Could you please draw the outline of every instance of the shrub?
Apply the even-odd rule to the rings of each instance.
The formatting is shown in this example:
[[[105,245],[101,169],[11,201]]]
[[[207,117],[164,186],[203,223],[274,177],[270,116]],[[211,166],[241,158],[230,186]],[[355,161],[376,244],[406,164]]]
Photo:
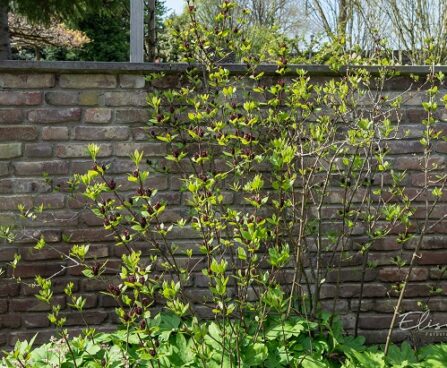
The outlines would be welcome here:
[[[134,151],[128,181],[136,186],[131,196],[122,192],[110,172],[110,166],[98,159],[99,147],[91,143],[92,169],[71,179],[69,185],[90,200],[90,208],[115,237],[117,246],[125,249],[117,281],[112,284],[106,276],[107,264],[87,261],[89,245],[74,245],[67,257],[73,265],[82,266],[85,277],[104,281],[106,294],[115,299],[122,330],[97,336],[89,328],[84,337],[70,341],[59,306],[54,303],[51,279],[36,278],[39,299],[51,305],[50,321],[57,327],[64,346],[57,342],[30,352],[30,344],[20,343],[4,362],[24,360],[23,366],[34,364],[49,351],[61,351],[53,359],[66,359],[69,366],[120,366],[118,355],[130,365],[162,367],[173,366],[286,366],[319,367],[417,366],[430,352],[438,349],[442,357],[444,346],[425,348],[417,355],[405,344],[400,349],[390,344],[392,332],[423,238],[445,218],[432,221],[430,216],[443,194],[446,176],[432,160],[433,146],[443,135],[436,125],[435,115],[441,100],[438,85],[445,79],[442,73],[431,72],[418,88],[427,92],[422,106],[426,112],[419,139],[422,150],[419,170],[423,175],[420,190],[412,197],[405,188],[405,173],[394,169],[390,155],[394,147],[407,136],[401,130],[401,106],[412,92],[396,96],[386,94],[387,81],[395,76],[386,59],[374,59],[379,64],[375,71],[348,63],[361,63],[362,59],[349,54],[334,55],[330,60],[332,66],[348,65],[331,80],[312,80],[303,69],[289,67],[288,45],[281,42],[268,52],[276,62],[275,75],[269,78],[257,69],[259,58],[250,53],[250,44],[227,26],[235,21],[232,17],[234,2],[224,1],[220,18],[221,27],[210,31],[194,18],[195,7],[190,5],[191,25],[179,36],[189,67],[179,88],[153,93],[147,99],[153,115],[149,125],[149,138],[166,145],[169,154],[160,162],[146,162],[142,152]],[[362,276],[354,334],[357,335],[366,271],[373,266],[368,257],[370,249],[378,242],[393,234],[402,248],[402,255],[392,260],[405,277],[395,287],[398,299],[384,351],[364,347],[360,338],[343,336],[340,324],[334,314],[339,296],[342,264],[354,256],[362,259]],[[168,206],[148,181],[154,172],[168,173],[180,182],[191,211],[168,222],[164,220]],[[245,63],[239,74],[234,74],[218,61],[237,50]],[[73,284],[67,284],[65,291],[72,308],[82,313],[86,299],[73,294]],[[192,298],[191,279],[200,277],[207,289],[203,299]],[[335,287],[332,300],[324,303],[320,295],[329,279]],[[197,241],[181,243],[171,241],[176,233],[191,234]],[[414,202],[423,197],[424,217],[416,216]],[[33,217],[33,210],[22,208],[23,216]],[[436,366],[436,357],[419,364]],[[412,248],[411,257],[405,258],[404,246]],[[43,237],[35,247],[49,247]],[[163,74],[148,77],[153,83]],[[162,314],[155,314],[155,308],[162,308]],[[235,198],[231,205],[227,197]]]

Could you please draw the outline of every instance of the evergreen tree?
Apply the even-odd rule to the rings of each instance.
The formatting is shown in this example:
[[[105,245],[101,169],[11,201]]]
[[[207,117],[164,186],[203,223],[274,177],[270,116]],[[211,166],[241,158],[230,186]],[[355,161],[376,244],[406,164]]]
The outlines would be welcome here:
[[[11,59],[10,38],[8,23],[8,14],[10,11],[25,16],[30,22],[36,22],[49,23],[51,19],[55,18],[64,21],[68,21],[77,19],[87,12],[99,11],[102,8],[110,9],[110,5],[120,1],[116,0],[0,0],[0,60]]]

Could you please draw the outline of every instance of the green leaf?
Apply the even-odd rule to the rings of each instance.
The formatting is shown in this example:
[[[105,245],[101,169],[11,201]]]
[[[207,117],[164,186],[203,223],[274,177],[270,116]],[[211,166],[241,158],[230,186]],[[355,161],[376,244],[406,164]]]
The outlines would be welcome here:
[[[247,348],[242,350],[242,358],[244,365],[248,366],[248,367],[261,365],[268,357],[268,350],[266,345],[261,343],[253,343],[255,344],[250,343]]]

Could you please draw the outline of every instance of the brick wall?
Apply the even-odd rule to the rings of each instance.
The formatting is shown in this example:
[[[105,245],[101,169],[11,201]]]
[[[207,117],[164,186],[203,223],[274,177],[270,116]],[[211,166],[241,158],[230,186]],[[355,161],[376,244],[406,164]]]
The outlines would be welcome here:
[[[149,116],[145,98],[147,90],[144,75],[152,72],[167,71],[166,77],[157,81],[155,88],[162,89],[176,85],[185,65],[142,65],[91,63],[37,63],[5,62],[0,65],[0,224],[22,226],[17,217],[17,205],[22,203],[29,207],[43,203],[49,210],[32,225],[27,224],[15,244],[0,246],[0,266],[9,262],[17,251],[23,259],[16,273],[28,284],[36,274],[48,276],[61,271],[54,281],[57,293],[61,293],[66,281],[74,281],[76,291],[81,291],[87,298],[85,318],[90,325],[110,326],[115,320],[112,301],[98,292],[105,287],[100,283],[80,279],[80,270],[74,267],[61,270],[63,262],[57,252],[50,250],[38,252],[33,249],[32,238],[39,238],[41,231],[58,250],[65,251],[70,247],[61,240],[71,243],[90,242],[93,256],[99,259],[120,256],[121,249],[113,247],[113,241],[94,216],[83,208],[82,201],[64,195],[64,184],[71,174],[82,172],[91,167],[86,150],[87,143],[94,141],[100,144],[102,158],[111,164],[111,171],[124,185],[129,162],[128,156],[136,148],[145,152],[147,158],[157,159],[164,156],[164,147],[160,144],[146,142],[144,126]],[[388,299],[391,283],[399,280],[399,273],[391,263],[391,258],[396,248],[395,240],[391,238],[375,246],[369,258],[380,266],[368,271],[366,278],[365,299],[362,309],[364,313],[360,323],[361,333],[367,335],[370,342],[383,341],[396,299]],[[0,345],[13,344],[17,338],[30,338],[39,330],[38,342],[46,342],[52,332],[47,319],[46,306],[33,298],[33,289],[25,284],[19,285],[4,278],[0,280]],[[439,232],[427,238],[424,244],[424,255],[409,287],[404,306],[407,310],[417,309],[417,300],[429,296],[429,282],[440,272],[435,265],[447,263],[446,227],[439,227]],[[343,316],[348,329],[353,327],[360,278],[359,260],[353,259],[342,272],[341,300],[336,307]],[[151,185],[159,189],[163,198],[169,203],[171,213],[185,212],[177,181],[168,176],[154,175]],[[410,137],[408,141],[396,147],[395,161],[399,168],[412,170],[415,164],[413,153],[420,152],[421,146]],[[420,122],[424,115],[417,95],[404,106],[404,125],[411,130],[417,130],[414,124]],[[447,314],[443,314],[447,307],[447,282],[441,281],[442,295],[432,298],[429,305],[433,312],[440,312],[439,318],[447,323]],[[76,332],[83,325],[80,314],[66,311],[67,325]],[[397,92],[408,88],[408,78],[402,77],[390,82],[388,87]],[[308,68],[309,73],[317,78],[328,78],[331,72],[319,66]],[[447,144],[437,146],[436,158],[442,163],[446,161]],[[330,298],[336,288],[329,279],[322,291],[326,298]],[[402,68],[403,72],[424,74],[428,70],[422,68]],[[418,178],[410,175],[408,181],[410,187],[417,187]],[[200,281],[198,277],[192,295],[200,295]],[[59,294],[55,297],[65,306],[64,296]],[[230,66],[233,72],[239,72],[242,66]],[[440,205],[440,217],[447,206]],[[265,67],[267,74],[273,69]]]

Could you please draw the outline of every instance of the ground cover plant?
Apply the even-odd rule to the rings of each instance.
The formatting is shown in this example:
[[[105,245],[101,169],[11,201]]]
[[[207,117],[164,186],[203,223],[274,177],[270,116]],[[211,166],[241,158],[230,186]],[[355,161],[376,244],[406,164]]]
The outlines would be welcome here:
[[[3,360],[4,366],[41,367],[185,367],[443,367],[447,359],[446,345],[429,346],[416,351],[408,344],[392,346],[393,331],[424,237],[443,222],[446,216],[432,216],[444,194],[446,174],[434,155],[436,146],[445,137],[436,117],[446,100],[439,91],[445,75],[433,71],[400,94],[387,94],[387,83],[396,76],[381,43],[370,63],[377,65],[375,69],[363,67],[364,59],[335,39],[320,55],[336,72],[333,79],[312,78],[301,68],[291,65],[287,42],[280,40],[262,54],[253,54],[250,42],[244,39],[244,13],[232,1],[223,2],[213,30],[196,21],[194,4],[189,2],[190,24],[181,31],[172,30],[189,67],[178,88],[150,93],[147,101],[152,114],[148,129],[148,139],[167,148],[165,160],[147,161],[142,152],[134,151],[128,179],[134,190],[124,192],[109,171],[109,164],[99,159],[99,146],[92,144],[88,147],[92,160],[92,168],[71,178],[68,184],[73,193],[82,193],[92,210],[124,251],[116,278],[110,279],[110,265],[88,259],[89,244],[75,244],[65,256],[69,267],[81,267],[86,278],[104,282],[104,293],[113,298],[121,325],[116,332],[99,334],[88,326],[81,338],[70,338],[60,306],[54,299],[52,278],[36,277],[37,298],[51,306],[49,317],[60,339],[35,350],[29,342],[20,342]],[[366,347],[358,334],[365,279],[360,282],[354,328],[346,336],[335,312],[340,293],[342,267],[356,256],[361,259],[362,275],[375,266],[368,256],[378,242],[392,237],[399,246],[399,254],[392,260],[403,276],[394,287],[395,312],[384,347]],[[156,189],[147,184],[153,174],[168,173],[177,180],[190,209],[187,214],[178,213],[166,220],[169,208]],[[393,149],[410,137],[422,147],[414,170],[421,173],[419,189],[410,193],[406,187],[406,173],[394,167]],[[403,129],[401,106],[417,92],[427,116],[410,132]],[[73,292],[73,284],[67,283],[64,292],[72,309],[83,313],[86,298]],[[244,65],[234,74],[221,61],[236,53]],[[207,288],[199,302],[193,297],[192,280],[200,279]],[[265,58],[274,62],[274,73],[268,77],[257,68]],[[43,209],[20,208],[23,216],[32,219]],[[330,301],[321,297],[329,281],[333,287]],[[196,240],[183,242],[172,241],[183,233]],[[51,247],[42,236],[35,249]],[[164,74],[152,74],[147,79],[154,84]],[[3,236],[14,241],[8,229],[2,229]],[[12,272],[20,260],[18,255],[11,265]],[[433,295],[440,291],[433,285]]]

